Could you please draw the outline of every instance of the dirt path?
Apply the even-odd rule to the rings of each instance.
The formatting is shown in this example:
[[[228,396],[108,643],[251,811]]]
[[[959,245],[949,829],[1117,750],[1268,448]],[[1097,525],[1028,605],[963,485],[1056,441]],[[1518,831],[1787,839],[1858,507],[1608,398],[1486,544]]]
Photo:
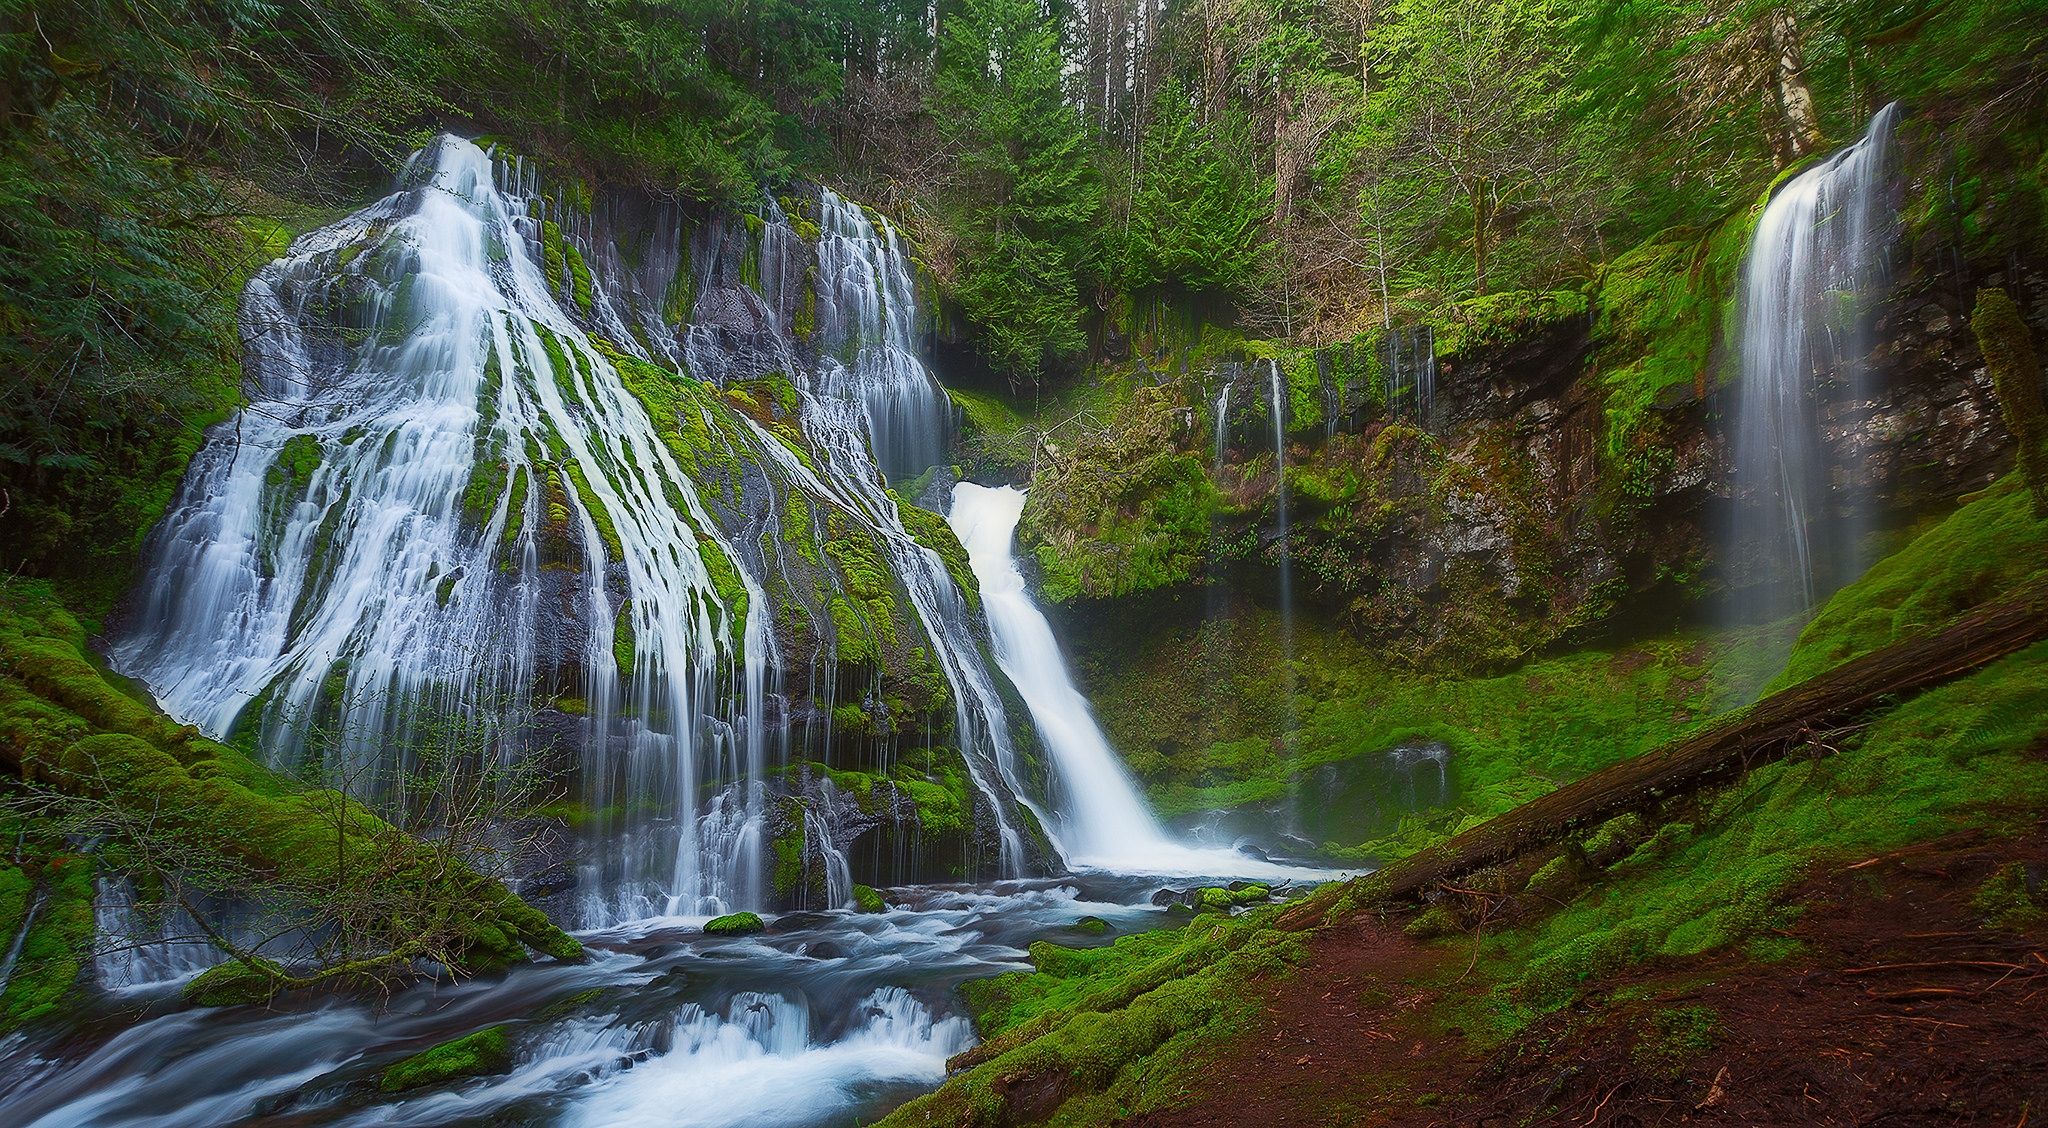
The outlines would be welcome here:
[[[2014,865],[2034,889],[2048,875],[2048,826],[2017,840],[1961,835],[1817,875],[1794,895],[1805,911],[1783,936],[1800,944],[1794,956],[1758,963],[1740,954],[1659,963],[1609,981],[1500,1046],[1483,1051],[1441,1017],[1486,986],[1467,976],[1470,943],[1419,944],[1378,921],[1352,922],[1317,937],[1311,964],[1270,992],[1265,1020],[1227,1049],[1185,1107],[1127,1120],[1145,1128],[1207,1128],[1224,1125],[1407,1126],[1480,1125],[1884,1125],[1996,1125],[2006,1128],[2048,1122],[2048,930],[2039,919],[2021,929],[1987,927],[1972,900],[1995,870]]]

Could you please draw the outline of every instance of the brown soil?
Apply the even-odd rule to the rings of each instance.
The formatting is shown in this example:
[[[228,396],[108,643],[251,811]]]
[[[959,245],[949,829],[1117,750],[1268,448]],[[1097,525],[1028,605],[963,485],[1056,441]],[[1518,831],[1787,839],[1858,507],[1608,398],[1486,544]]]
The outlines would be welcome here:
[[[1882,1125],[1889,1128],[1924,1125],[2048,1125],[2048,926],[2018,931],[1986,927],[1969,903],[1995,869],[2022,862],[2034,887],[2048,874],[2048,825],[2020,842],[1958,835],[1814,876],[1792,898],[1806,908],[1787,935],[1801,944],[1791,958],[1760,964],[1737,954],[1656,964],[1601,983],[1569,1008],[1543,1019],[1503,1045],[1482,1049],[1442,1018],[1486,988],[1469,968],[1469,943],[1419,944],[1377,920],[1354,921],[1322,934],[1304,971],[1272,986],[1264,1020],[1222,1053],[1183,1107],[1127,1120],[1132,1128],[1209,1128],[1224,1125],[1404,1126],[1481,1125]]]

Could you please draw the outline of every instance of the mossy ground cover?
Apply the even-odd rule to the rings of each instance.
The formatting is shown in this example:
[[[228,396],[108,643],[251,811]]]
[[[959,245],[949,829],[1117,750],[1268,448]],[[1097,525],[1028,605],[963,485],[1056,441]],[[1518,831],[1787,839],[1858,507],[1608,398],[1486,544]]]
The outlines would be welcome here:
[[[2048,643],[1901,702],[1847,731],[1820,733],[1793,756],[1691,797],[1678,796],[1581,836],[1574,866],[1542,865],[1537,883],[1507,871],[1473,876],[1487,907],[1517,895],[1529,904],[1486,928],[1487,912],[1432,910],[1449,925],[1435,943],[1451,954],[1431,981],[1433,1037],[1466,1040],[1476,1052],[1501,1047],[1632,970],[1711,959],[1745,967],[1801,958],[1800,907],[1787,899],[1818,871],[1839,871],[1964,832],[1996,841],[2037,833],[2048,795]],[[912,1124],[921,1110],[957,1115],[960,1123],[994,1123],[1018,1100],[1018,1081],[1057,1073],[1064,1078],[1051,1123],[1077,1123],[1132,1106],[1136,1078],[1235,1053],[1232,1068],[1244,1068],[1244,1051],[1228,1049],[1247,1029],[1227,1022],[1180,1024],[1156,1039],[1156,1016],[1185,997],[1152,986],[1145,973],[1184,952],[1163,935],[1145,935],[1094,952],[1034,950],[1039,972],[976,986],[972,997],[994,1035],[977,1068],[899,1115]],[[1972,501],[1832,599],[1799,642],[1791,667],[1815,673],[1978,602],[2039,568],[2038,530],[2011,523],[2029,509],[2026,493],[2010,480]],[[1721,1018],[1677,989],[1645,995],[1631,1068],[1669,1080],[1716,1041]],[[1325,887],[1307,904],[1246,914],[1215,933],[1251,948],[1263,934],[1282,947],[1302,942],[1281,924],[1339,926],[1360,910],[1355,885]],[[1989,927],[2032,927],[2041,908],[2011,865],[1990,870],[1967,907]],[[1542,726],[1500,733],[1503,761],[1569,767],[1592,734],[1560,732],[1549,752]],[[1178,968],[1179,983],[1221,988],[1208,969]],[[1562,659],[1547,674],[1562,681],[1572,665]],[[1200,937],[1208,924],[1198,920],[1178,935]],[[1296,964],[1281,959],[1270,972],[1285,976]],[[1145,1015],[1116,1016],[1150,1000]]]
[[[92,856],[76,856],[36,803],[19,806],[8,816],[24,851],[19,878],[0,884],[0,909],[14,914],[8,890],[28,881],[28,904],[42,903],[0,1010],[14,1021],[38,1017],[70,989],[91,936],[93,876],[133,865],[204,871],[250,893],[266,891],[312,920],[342,920],[382,938],[380,946],[468,971],[493,970],[525,958],[529,947],[559,957],[575,957],[581,946],[499,884],[446,857],[333,791],[308,789],[169,719],[106,680],[84,649],[87,634],[44,584],[17,580],[0,592],[0,764],[24,786],[40,786],[94,809],[100,840]],[[347,974],[402,970],[406,959],[371,955]],[[324,969],[294,969],[294,975],[325,976]]]

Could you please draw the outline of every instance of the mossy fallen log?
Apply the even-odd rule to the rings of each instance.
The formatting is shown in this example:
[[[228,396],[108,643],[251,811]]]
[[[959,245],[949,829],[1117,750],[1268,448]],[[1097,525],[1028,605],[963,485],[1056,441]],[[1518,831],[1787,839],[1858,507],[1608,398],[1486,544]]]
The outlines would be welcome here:
[[[1385,867],[1362,882],[1347,900],[1359,904],[1413,898],[1440,884],[1507,860],[1626,811],[1651,809],[1668,797],[1724,780],[1781,757],[1896,696],[1938,685],[2048,638],[2048,577],[2041,577],[1938,628],[1926,630],[1777,692],[1692,734],[1585,777],[1452,838]]]

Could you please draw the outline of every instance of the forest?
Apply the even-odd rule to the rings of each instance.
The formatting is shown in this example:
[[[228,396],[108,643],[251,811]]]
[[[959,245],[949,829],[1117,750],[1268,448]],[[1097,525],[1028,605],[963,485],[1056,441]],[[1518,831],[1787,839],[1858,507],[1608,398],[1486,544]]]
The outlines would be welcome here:
[[[2024,1123],[2047,1103],[2048,901],[2048,0],[0,0],[0,835],[0,1122],[45,1125],[1409,1124]]]

